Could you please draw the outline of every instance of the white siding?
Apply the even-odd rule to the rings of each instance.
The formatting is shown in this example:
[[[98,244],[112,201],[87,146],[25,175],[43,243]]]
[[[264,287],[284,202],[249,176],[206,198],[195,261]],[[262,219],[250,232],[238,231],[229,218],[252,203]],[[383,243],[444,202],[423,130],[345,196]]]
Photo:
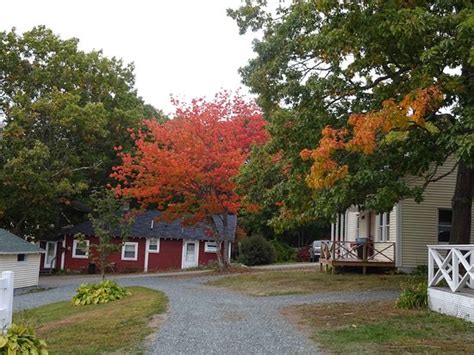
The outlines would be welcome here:
[[[423,196],[424,200],[419,204],[412,199],[406,199],[401,202],[401,242],[402,240],[401,265],[404,268],[412,268],[421,265],[427,265],[427,255],[428,251],[426,246],[430,244],[438,244],[438,208],[451,208],[451,200],[455,189],[456,171],[446,177],[434,183],[428,185]],[[438,169],[438,174],[443,174],[449,171],[453,167],[454,161],[449,161]],[[474,243],[474,229],[471,229],[471,243]],[[472,213],[474,219],[474,205]],[[416,180],[413,184],[415,186]]]
[[[389,226],[390,234],[390,242],[396,242],[397,230],[397,210],[398,206],[396,204],[390,213],[390,228]]]
[[[368,238],[369,236],[369,231],[370,215],[368,211],[361,211],[359,215],[360,221],[359,228],[359,237],[364,238]]]
[[[14,287],[18,288],[38,285],[39,277],[40,254],[26,254],[26,260],[21,262],[17,261],[17,254],[11,255],[0,255],[0,273],[4,271],[14,271]]]
[[[356,239],[357,218],[357,212],[353,212],[349,211],[347,214],[348,218],[347,227],[347,236],[346,241],[355,241]]]

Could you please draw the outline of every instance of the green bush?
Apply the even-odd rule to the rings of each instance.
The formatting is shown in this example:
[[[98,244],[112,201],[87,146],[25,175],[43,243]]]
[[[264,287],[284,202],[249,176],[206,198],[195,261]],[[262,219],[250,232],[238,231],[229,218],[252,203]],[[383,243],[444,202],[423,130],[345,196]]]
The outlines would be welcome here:
[[[396,303],[396,307],[404,309],[419,309],[426,308],[428,304],[428,299],[427,286],[426,282],[422,281],[423,282],[417,281],[419,282],[411,282],[406,284],[402,287],[402,291]]]
[[[105,280],[97,284],[81,284],[72,300],[72,303],[77,306],[83,305],[98,304],[106,303],[120,299],[128,295],[132,294],[123,287],[119,286],[116,282],[109,280]]]
[[[243,240],[240,245],[240,251],[239,262],[249,266],[269,264],[275,261],[275,251],[271,243],[263,237],[256,235]]]
[[[37,354],[46,355],[48,354],[46,342],[37,338],[34,332],[33,328],[19,325],[12,324],[8,330],[6,335],[0,335],[0,354],[16,355],[17,354]]]
[[[276,239],[272,239],[271,243],[275,251],[275,262],[279,263],[282,262],[294,261],[295,259],[296,253],[294,249],[292,248],[287,244]]]
[[[411,273],[412,275],[417,276],[426,277],[427,279],[428,273],[428,266],[426,265],[418,265],[415,270]]]

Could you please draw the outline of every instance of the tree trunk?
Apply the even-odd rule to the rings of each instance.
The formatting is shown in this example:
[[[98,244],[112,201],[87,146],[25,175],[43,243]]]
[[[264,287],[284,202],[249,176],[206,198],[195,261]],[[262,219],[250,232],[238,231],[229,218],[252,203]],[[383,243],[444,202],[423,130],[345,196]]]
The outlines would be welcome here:
[[[228,229],[228,214],[226,211],[223,215],[223,231],[224,243],[223,254],[224,268],[228,267],[230,263],[229,256],[229,250]]]
[[[216,240],[216,252],[218,264],[218,268],[220,272],[221,271],[224,269],[224,265],[222,255],[222,241],[220,240]]]
[[[474,190],[474,169],[461,160],[458,166],[455,190],[452,200],[452,224],[449,244],[470,244],[470,240],[472,219],[472,201]]]
[[[104,250],[101,251],[100,261],[101,265],[100,264],[101,272],[101,276],[102,280],[105,280],[105,273],[106,261],[107,257]]]
[[[223,253],[224,268],[226,268],[228,267],[230,263],[229,256],[229,242],[230,241],[226,240],[222,243],[224,244]]]

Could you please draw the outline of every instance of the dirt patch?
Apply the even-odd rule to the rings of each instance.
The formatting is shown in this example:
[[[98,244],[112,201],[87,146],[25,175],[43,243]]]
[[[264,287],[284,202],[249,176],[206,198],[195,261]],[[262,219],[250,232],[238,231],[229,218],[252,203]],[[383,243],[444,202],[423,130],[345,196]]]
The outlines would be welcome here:
[[[163,322],[165,322],[168,317],[168,313],[163,313],[161,314],[157,314],[151,317],[148,323],[149,328],[153,329],[154,330],[152,333],[145,337],[145,341],[144,341],[146,348],[149,348],[153,341],[156,335],[156,332],[160,327]]]
[[[251,268],[244,265],[230,265],[225,269],[221,271],[222,270],[215,269],[212,273],[212,275],[221,275],[236,274],[240,274],[251,273],[259,271],[260,270],[255,270]]]
[[[284,308],[281,312],[287,319],[307,334],[313,334],[315,329],[321,329],[332,328],[347,325],[356,325],[361,323],[374,322],[397,316],[415,314],[416,311],[398,309],[394,308],[393,302],[383,301],[374,301],[369,304],[351,303],[340,303],[292,306]]]
[[[93,314],[89,313],[81,313],[76,315],[72,315],[67,318],[48,323],[39,327],[39,331],[43,332],[41,333],[46,333],[51,330],[59,328],[68,326],[69,325],[88,322],[93,319],[96,318]]]
[[[164,314],[158,314],[153,316],[150,320],[148,324],[149,327],[153,329],[156,329],[160,327],[160,326],[168,317],[167,313],[162,313]]]

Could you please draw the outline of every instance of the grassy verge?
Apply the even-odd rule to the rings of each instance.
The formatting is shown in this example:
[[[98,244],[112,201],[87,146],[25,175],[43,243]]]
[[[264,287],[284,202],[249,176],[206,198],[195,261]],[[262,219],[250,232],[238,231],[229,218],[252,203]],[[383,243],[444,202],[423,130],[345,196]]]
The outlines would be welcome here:
[[[214,280],[209,282],[209,285],[229,288],[232,290],[255,296],[266,296],[315,293],[337,291],[387,290],[400,290],[400,282],[408,280],[412,276],[402,275],[378,275],[340,274],[332,275],[328,273],[314,271],[300,270],[295,271],[279,271],[259,272],[251,273]]]
[[[453,317],[449,317],[426,310],[402,310],[394,308],[393,302],[373,302],[365,304],[326,304],[294,306],[285,309],[283,313],[299,326],[304,331],[325,351],[332,353],[374,353],[378,354],[393,353],[474,353],[474,324]]]
[[[14,321],[20,324],[26,322],[33,325],[37,330],[37,334],[40,338],[45,339],[48,345],[48,349],[51,353],[66,354],[97,354],[107,352],[139,352],[143,350],[144,338],[152,332],[151,323],[155,316],[166,311],[168,301],[165,295],[158,291],[140,287],[130,287],[132,295],[119,300],[105,304],[75,307],[69,302],[61,302],[40,307],[15,314]]]

